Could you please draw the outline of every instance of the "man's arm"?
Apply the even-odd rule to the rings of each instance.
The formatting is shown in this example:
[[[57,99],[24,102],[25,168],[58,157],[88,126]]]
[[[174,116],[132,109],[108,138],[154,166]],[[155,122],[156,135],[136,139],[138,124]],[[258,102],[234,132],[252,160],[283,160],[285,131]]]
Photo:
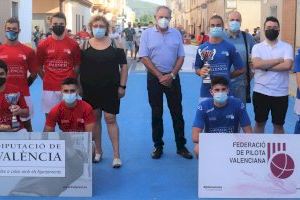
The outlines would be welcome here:
[[[232,72],[231,71],[230,78],[234,78],[239,76],[243,74],[246,70],[245,66],[244,68],[242,68],[235,70]]]
[[[244,133],[253,133],[252,128],[249,124],[248,126],[242,127]]]
[[[197,127],[193,127],[192,130],[192,139],[193,143],[199,143],[199,135],[202,131],[202,129]]]
[[[85,127],[85,131],[88,132],[92,132],[93,130],[94,125],[95,127],[95,123],[88,123],[90,124],[86,124]]]
[[[252,65],[253,69],[269,70],[270,69],[277,65],[278,65],[284,62],[285,61],[281,58],[265,60],[261,59],[262,58],[254,57],[256,58],[252,58]]]
[[[172,71],[173,75],[176,76],[181,68],[183,64],[184,60],[184,56],[180,56],[182,57],[178,57],[176,61],[175,66]],[[165,86],[167,86],[171,85],[172,81],[173,81],[173,77],[170,72],[170,74],[167,74],[163,75],[162,79],[160,81],[161,84]]]
[[[162,78],[163,75],[162,74],[160,71],[158,71],[152,62],[149,57],[145,56],[147,57],[142,57],[141,63],[142,62],[144,64],[148,71],[159,79]]]
[[[284,62],[274,66],[273,67],[268,70],[270,71],[287,71],[291,70],[293,62],[291,59],[286,59],[288,60],[284,60]]]
[[[55,128],[54,130],[54,127],[52,127],[45,125],[43,132],[54,132]]]

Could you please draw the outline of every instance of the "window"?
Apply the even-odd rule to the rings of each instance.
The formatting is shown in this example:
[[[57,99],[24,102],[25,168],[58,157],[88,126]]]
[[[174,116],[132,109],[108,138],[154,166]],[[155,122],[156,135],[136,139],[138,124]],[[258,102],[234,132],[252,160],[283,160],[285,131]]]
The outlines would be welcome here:
[[[12,1],[12,17],[14,17],[18,18],[18,2],[16,2]]]

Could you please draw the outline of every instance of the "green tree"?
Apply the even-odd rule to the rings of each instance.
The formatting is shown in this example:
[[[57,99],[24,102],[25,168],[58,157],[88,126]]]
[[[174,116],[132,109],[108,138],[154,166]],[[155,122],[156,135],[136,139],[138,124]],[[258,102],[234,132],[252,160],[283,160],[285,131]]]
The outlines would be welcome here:
[[[146,15],[142,15],[139,19],[139,22],[143,25],[148,25],[150,21],[154,22],[155,20],[153,15],[145,14]]]

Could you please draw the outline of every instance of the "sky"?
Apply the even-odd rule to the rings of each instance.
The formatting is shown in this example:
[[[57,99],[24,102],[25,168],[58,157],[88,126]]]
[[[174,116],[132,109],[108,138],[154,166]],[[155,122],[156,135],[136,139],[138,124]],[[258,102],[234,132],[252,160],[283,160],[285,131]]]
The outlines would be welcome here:
[[[162,4],[165,5],[165,0],[142,0],[145,1],[150,2],[162,5]]]

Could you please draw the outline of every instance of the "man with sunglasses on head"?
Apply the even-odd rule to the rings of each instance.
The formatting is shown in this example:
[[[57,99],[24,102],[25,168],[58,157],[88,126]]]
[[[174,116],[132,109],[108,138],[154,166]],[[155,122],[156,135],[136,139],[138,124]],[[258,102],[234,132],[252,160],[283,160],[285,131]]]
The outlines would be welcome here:
[[[62,13],[56,13],[51,17],[50,21],[52,29],[52,35],[48,37],[44,40],[39,43],[37,50],[37,54],[39,61],[40,66],[40,70],[39,74],[43,81],[42,106],[43,112],[47,115],[52,107],[61,101],[62,95],[60,90],[61,84],[63,80],[69,77],[75,78],[79,67],[80,61],[80,49],[78,44],[72,39],[67,36],[66,32],[66,16]]]
[[[220,76],[216,76],[212,79],[210,92],[213,97],[205,100],[200,103],[198,107],[194,121],[192,132],[192,138],[195,145],[194,151],[198,158],[199,150],[199,135],[201,132],[210,133],[240,133],[240,127],[242,127],[244,133],[252,133],[251,123],[244,104],[240,99],[228,96],[229,90],[229,81],[224,77]]]
[[[44,129],[44,132],[51,132],[55,131],[56,123],[62,131],[67,132],[92,132],[95,122],[95,118],[92,107],[86,102],[82,100],[77,99],[78,97],[78,83],[76,79],[72,78],[66,78],[61,85],[62,101],[51,109],[47,117],[46,122]]]
[[[29,108],[30,114],[26,117],[19,118],[24,122],[24,126],[28,131],[32,131],[31,119],[33,115],[33,106],[30,94],[29,88],[32,84],[36,78],[39,70],[37,59],[36,55],[33,49],[19,42],[18,37],[21,31],[20,26],[20,21],[16,18],[9,18],[5,23],[4,30],[5,28],[5,37],[4,44],[0,46],[0,58],[8,65],[7,83],[18,87],[21,91],[25,98],[27,104]]]
[[[253,103],[256,123],[254,130],[257,133],[264,133],[266,122],[268,119],[269,112],[271,111],[273,127],[273,133],[284,133],[284,126],[286,113],[288,108],[289,78],[289,71],[292,66],[294,54],[293,49],[291,45],[278,39],[280,31],[280,25],[278,19],[274,17],[267,17],[264,23],[264,32],[266,37],[264,41],[254,46],[252,50],[252,59],[253,67],[255,70],[254,78]]]
[[[196,74],[203,78],[209,74],[212,79],[215,76],[220,76],[224,77],[228,80],[239,76],[245,72],[245,67],[243,63],[239,54],[236,49],[232,44],[228,42],[223,39],[224,35],[224,23],[222,18],[217,15],[213,15],[209,20],[209,41],[199,46],[197,51],[195,64]],[[201,86],[200,97],[200,101],[207,99],[212,97],[210,92],[211,86],[210,82],[205,82],[203,81]],[[205,64],[207,61],[210,66],[210,70]],[[230,69],[233,64],[234,69],[231,73]],[[205,58],[208,54],[210,58]],[[208,52],[210,53],[203,53]]]

